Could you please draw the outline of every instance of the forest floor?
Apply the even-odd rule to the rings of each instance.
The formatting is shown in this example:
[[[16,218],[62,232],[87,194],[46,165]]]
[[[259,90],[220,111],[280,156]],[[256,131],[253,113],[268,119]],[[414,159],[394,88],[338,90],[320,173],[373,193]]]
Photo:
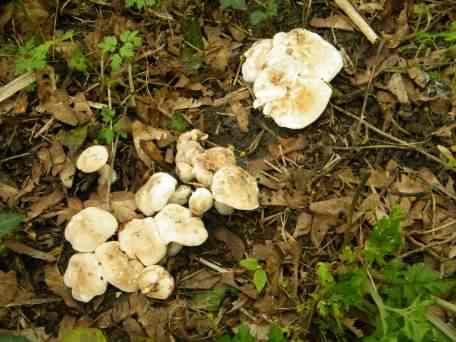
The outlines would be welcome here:
[[[214,1],[170,0],[83,0],[79,1],[24,0],[0,2],[0,240],[0,334],[21,335],[32,341],[61,341],[77,327],[100,329],[109,341],[331,341],[454,341],[456,257],[456,8],[451,0],[355,0],[354,6],[381,39],[373,45],[332,0],[226,0]],[[240,164],[259,181],[260,207],[252,211],[236,211],[230,216],[221,216],[213,209],[202,217],[210,236],[202,246],[188,247],[161,263],[176,280],[176,289],[167,300],[154,300],[137,293],[123,293],[111,286],[106,293],[85,304],[74,300],[62,278],[73,251],[63,235],[68,220],[85,206],[112,204],[111,192],[133,193],[157,170],[174,174],[175,137],[195,127],[208,134],[207,146],[231,146]],[[243,81],[240,71],[244,53],[256,40],[298,27],[317,32],[342,52],[345,67],[331,83],[333,96],[322,117],[302,130],[285,130],[253,108],[251,85]],[[95,143],[108,145],[118,180],[107,188],[97,185],[98,174],[84,174],[73,167],[79,152]],[[24,74],[28,85],[9,93],[12,81]],[[260,290],[254,271],[266,271],[266,285]],[[154,133],[158,128],[167,132],[167,142]],[[64,341],[104,341],[96,338]]]

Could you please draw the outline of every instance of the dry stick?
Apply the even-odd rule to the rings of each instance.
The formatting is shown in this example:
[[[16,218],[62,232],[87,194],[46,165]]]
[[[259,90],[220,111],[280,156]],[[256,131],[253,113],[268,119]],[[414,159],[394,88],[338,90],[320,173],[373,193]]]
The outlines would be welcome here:
[[[449,168],[444,162],[437,157],[429,153],[422,149],[412,145],[412,144],[391,135],[377,128],[365,120],[360,118],[354,114],[336,105],[332,104],[332,108],[333,107],[340,112],[350,117],[363,123],[367,127],[378,134],[391,140],[399,144],[410,148],[418,152],[441,165],[447,169]]]
[[[28,72],[13,80],[4,86],[0,88],[0,103],[5,100],[12,96],[16,93],[25,88],[31,84],[36,81],[36,77],[34,73],[32,72]]]
[[[364,19],[356,10],[351,4],[348,0],[334,0],[335,2],[343,12],[345,12],[347,15],[372,44],[375,44],[379,37],[375,32]]]

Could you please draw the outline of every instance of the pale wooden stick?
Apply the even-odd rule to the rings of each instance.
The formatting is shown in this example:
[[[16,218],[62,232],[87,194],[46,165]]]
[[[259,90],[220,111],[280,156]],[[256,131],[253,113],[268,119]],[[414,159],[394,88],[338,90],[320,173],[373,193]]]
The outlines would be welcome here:
[[[0,88],[0,103],[5,100],[12,96],[19,91],[25,88],[37,80],[34,73],[32,72],[28,72],[18,77],[7,84]]]
[[[363,18],[356,10],[348,0],[334,0],[337,5],[341,8],[360,30],[373,45],[379,38],[375,32]]]

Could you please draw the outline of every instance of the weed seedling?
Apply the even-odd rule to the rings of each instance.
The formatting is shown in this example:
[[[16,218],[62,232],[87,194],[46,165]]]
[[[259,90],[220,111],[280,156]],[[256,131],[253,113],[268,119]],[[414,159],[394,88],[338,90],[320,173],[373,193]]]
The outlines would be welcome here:
[[[265,271],[255,258],[247,258],[240,261],[240,266],[244,268],[249,271],[253,272],[253,277],[252,279],[256,289],[258,293],[261,293],[267,283],[267,275]]]
[[[154,7],[154,6],[158,5],[159,1],[160,0],[126,0],[125,5],[129,8],[135,8],[139,10],[146,8]]]

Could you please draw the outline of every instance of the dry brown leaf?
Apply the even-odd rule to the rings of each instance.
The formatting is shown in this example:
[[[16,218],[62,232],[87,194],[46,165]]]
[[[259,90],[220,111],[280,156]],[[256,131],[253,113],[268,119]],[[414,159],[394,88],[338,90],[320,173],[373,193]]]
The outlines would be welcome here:
[[[73,186],[74,175],[76,174],[76,168],[74,164],[70,158],[66,158],[65,163],[64,163],[59,175],[63,186],[69,189]]]
[[[397,191],[401,193],[408,194],[414,194],[426,192],[430,190],[429,186],[425,185],[424,182],[418,180],[411,177],[411,176],[405,174],[401,174],[400,181],[396,181],[393,186],[393,188]]]
[[[399,102],[403,104],[408,104],[410,103],[406,86],[402,76],[400,73],[394,73],[391,77],[390,81],[388,82],[387,87],[390,92],[395,95]]]
[[[77,126],[79,123],[78,117],[75,111],[71,105],[71,98],[65,91],[61,90],[57,90],[52,94],[50,96],[44,103],[36,109],[40,112],[47,112],[53,115],[55,119],[66,124],[73,126]]]
[[[367,183],[369,186],[377,188],[383,188],[390,184],[391,180],[391,176],[389,171],[385,170],[373,169],[371,169]]]
[[[59,296],[64,300],[65,304],[69,307],[79,309],[80,307],[78,303],[73,299],[71,294],[71,290],[64,285],[63,277],[60,273],[58,269],[56,264],[52,264],[54,265],[49,265],[45,266],[44,275],[44,279],[46,284],[50,291]]]
[[[19,254],[23,254],[29,256],[33,258],[42,260],[50,262],[53,262],[57,259],[52,254],[37,250],[20,242],[12,240],[8,240],[4,241],[5,248],[6,247],[14,252]]]
[[[55,190],[55,191],[45,196],[43,196],[36,200],[32,205],[27,215],[28,219],[31,220],[42,214],[45,211],[60,203],[64,198],[65,196],[63,192],[59,190]]]
[[[401,12],[397,20],[395,25],[396,31],[392,34],[383,34],[386,41],[387,46],[392,49],[396,48],[408,37],[409,33],[408,16],[407,17],[408,10],[408,6],[406,5]]]
[[[352,202],[352,197],[343,197],[337,198],[316,202],[310,203],[309,209],[313,212],[317,214],[325,216],[324,215],[337,217],[341,214],[347,215]]]
[[[184,280],[179,284],[179,288],[188,289],[201,290],[205,290],[213,288],[216,284],[220,282],[221,278],[221,275],[210,270],[203,269],[189,277]]]
[[[338,221],[337,217],[332,216],[318,215],[318,214],[313,216],[312,222],[311,235],[310,234],[311,240],[315,247],[319,247],[324,239],[327,233],[331,229],[336,228]]]
[[[147,301],[146,297],[138,293],[134,293],[132,294],[124,294],[119,298],[114,301],[112,307],[105,311],[100,314],[96,319],[97,327],[105,329],[117,324],[122,321],[136,313],[137,309],[138,302],[138,298],[142,298],[141,300],[145,301],[146,305]]]
[[[2,172],[0,172],[0,199],[5,202],[12,206],[19,192],[16,185],[12,179],[6,174]]]
[[[231,104],[230,108],[232,113],[235,114],[237,122],[239,127],[242,132],[248,132],[249,120],[250,112],[247,108],[242,105],[240,101],[236,101],[232,103]]]
[[[297,238],[301,236],[309,234],[311,230],[312,224],[312,215],[309,214],[305,212],[301,212],[298,216],[295,228],[293,235],[294,238]]]
[[[136,213],[136,206],[135,197],[134,193],[130,192],[112,192],[111,195],[111,206],[113,214],[120,223],[123,223],[131,220],[135,218],[139,218],[141,216]]]
[[[326,18],[312,18],[310,22],[310,25],[317,28],[331,28],[343,30],[348,31],[354,31],[354,27],[350,19],[344,15],[336,14],[337,15],[333,15]]]
[[[278,159],[290,153],[302,150],[307,146],[307,141],[304,135],[300,134],[301,135],[294,136],[287,138],[279,138],[279,144],[273,144],[268,146],[268,149],[271,155],[274,159]]]
[[[143,148],[143,142],[151,142],[158,141],[156,142],[164,141],[168,141],[172,140],[173,136],[169,131],[144,125],[144,124],[137,120],[132,123],[132,130],[134,145],[139,158],[143,161],[145,165],[150,166],[153,164],[153,160]]]
[[[16,276],[16,272],[12,271],[8,272],[4,272],[0,271],[0,293],[2,294],[0,297],[0,306],[7,305],[15,299],[18,289],[18,285]]]
[[[228,248],[229,254],[224,256],[227,258],[231,257],[234,261],[239,261],[244,258],[245,249],[245,245],[243,240],[237,235],[233,232],[226,228],[222,227],[217,227],[213,232],[215,239],[224,242]]]

